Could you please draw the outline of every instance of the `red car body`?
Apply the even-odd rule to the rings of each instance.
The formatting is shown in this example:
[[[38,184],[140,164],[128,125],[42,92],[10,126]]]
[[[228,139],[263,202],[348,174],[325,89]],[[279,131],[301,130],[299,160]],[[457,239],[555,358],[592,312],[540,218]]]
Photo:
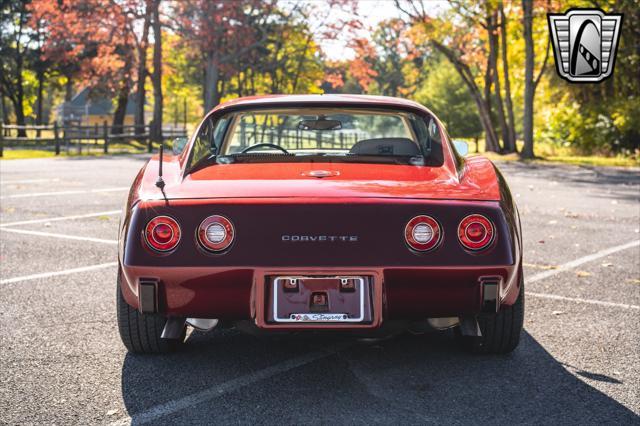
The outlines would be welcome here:
[[[120,229],[119,242],[120,284],[123,298],[131,308],[177,318],[213,318],[232,321],[249,320],[262,329],[296,330],[307,329],[377,329],[389,321],[449,317],[471,317],[513,305],[521,292],[522,248],[518,213],[506,183],[492,163],[484,157],[462,158],[456,153],[441,123],[443,165],[436,167],[411,165],[320,162],[218,164],[185,173],[186,166],[194,141],[190,141],[180,156],[163,156],[163,192],[156,186],[160,158],[154,157],[142,168],[132,185]],[[367,302],[362,322],[274,322],[273,277],[365,277]],[[393,108],[422,115],[433,113],[417,103],[394,98],[344,95],[306,95],[242,98],[217,106],[207,117],[250,108],[298,106]],[[223,254],[209,253],[198,244],[197,231],[199,224],[212,213],[232,220],[235,236],[232,247]],[[404,233],[408,222],[418,215],[430,215],[440,223],[442,235],[439,246],[432,250],[420,253],[408,248]],[[180,242],[173,252],[161,253],[150,250],[144,239],[145,226],[158,215],[174,218],[181,228]],[[461,220],[471,215],[484,215],[496,227],[491,246],[479,252],[463,247],[458,236]],[[154,307],[143,309],[141,283],[152,283]],[[327,297],[338,299],[329,283]],[[486,295],[486,285],[492,286],[493,296]]]

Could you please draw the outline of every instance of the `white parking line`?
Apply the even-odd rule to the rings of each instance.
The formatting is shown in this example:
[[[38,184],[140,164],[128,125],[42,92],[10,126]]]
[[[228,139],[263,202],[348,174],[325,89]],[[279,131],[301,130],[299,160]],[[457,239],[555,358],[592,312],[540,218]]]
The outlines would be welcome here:
[[[588,262],[595,260],[626,249],[640,246],[640,240],[636,240],[620,245],[605,249],[590,255],[585,256],[563,264],[552,270],[541,272],[525,279],[525,284],[529,284],[535,282],[554,276],[560,273],[576,267]],[[593,299],[588,299],[567,297],[553,294],[530,292],[526,291],[525,295],[541,298],[591,304],[596,305],[629,309],[640,309],[640,306],[627,304],[610,302]]]
[[[4,223],[0,223],[0,227],[5,227],[22,225],[29,224],[45,223],[59,221],[87,218],[103,216],[109,216],[121,214],[121,210],[111,210],[113,211],[108,211],[92,213],[80,215],[65,216],[49,218],[37,219],[21,221]]]
[[[70,195],[83,194],[94,193],[109,192],[124,191],[130,189],[129,187],[116,187],[112,188],[103,188],[87,190],[73,190],[50,192],[29,193],[21,194],[14,194],[0,197],[0,199],[21,198],[36,197],[49,196]]]
[[[541,272],[525,279],[525,283],[527,284],[539,281],[558,274],[567,270],[574,268],[583,264],[609,255],[629,248],[640,246],[640,240],[636,240],[624,244],[604,249],[593,254],[585,256],[563,264],[552,270]]]
[[[58,238],[74,240],[93,242],[107,244],[116,244],[119,242],[116,240],[112,240],[102,239],[87,237],[77,236],[64,234],[60,234],[36,231],[9,228],[1,227],[0,231],[7,232],[37,236]]]
[[[189,408],[202,403],[207,402],[244,387],[289,371],[337,353],[341,349],[333,349],[325,351],[319,352],[314,352],[281,362],[250,374],[238,377],[187,396],[154,406],[145,410],[123,418],[109,425],[116,426],[134,424],[138,425],[148,423],[170,414]]]
[[[599,305],[603,306],[630,309],[640,310],[640,306],[627,304],[610,302],[590,299],[576,298],[562,296],[551,294],[528,292],[528,291],[524,293],[529,296],[548,299],[574,302],[581,303]]]
[[[106,263],[88,266],[76,268],[53,272],[42,273],[25,276],[6,279],[0,280],[0,284],[7,284],[31,280],[71,274],[96,270],[110,267],[117,266],[118,262],[110,262]]]
[[[57,182],[61,179],[55,178],[51,179],[36,179],[14,180],[10,180],[8,181],[4,180],[0,180],[0,184],[22,184],[31,183],[52,182]]]

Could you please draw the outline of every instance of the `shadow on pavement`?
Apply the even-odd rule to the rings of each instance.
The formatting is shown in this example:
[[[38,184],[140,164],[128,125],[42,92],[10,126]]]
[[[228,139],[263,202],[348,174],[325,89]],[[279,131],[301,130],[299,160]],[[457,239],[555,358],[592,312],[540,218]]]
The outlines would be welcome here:
[[[638,422],[638,416],[610,397],[580,380],[555,359],[528,333],[524,332],[519,348],[512,354],[504,356],[473,356],[460,351],[450,332],[416,336],[405,334],[387,340],[370,343],[335,337],[287,336],[260,338],[227,330],[205,335],[196,333],[190,337],[184,351],[166,356],[148,356],[126,355],[122,369],[122,396],[129,415],[134,416],[154,406],[210,388],[240,377],[246,377],[267,367],[337,344],[350,344],[336,353],[266,379],[255,381],[214,398],[164,417],[153,423],[277,424],[334,422],[354,424],[503,423],[629,424]],[[619,385],[619,380],[578,370],[579,375]]]
[[[640,170],[636,168],[626,168],[582,166],[539,164],[519,162],[498,162],[497,166],[506,173],[525,174],[529,177],[541,177],[548,181],[555,181],[582,188],[604,190],[590,195],[602,198],[608,198],[623,199],[631,201],[640,201],[640,194],[637,189],[640,184]]]

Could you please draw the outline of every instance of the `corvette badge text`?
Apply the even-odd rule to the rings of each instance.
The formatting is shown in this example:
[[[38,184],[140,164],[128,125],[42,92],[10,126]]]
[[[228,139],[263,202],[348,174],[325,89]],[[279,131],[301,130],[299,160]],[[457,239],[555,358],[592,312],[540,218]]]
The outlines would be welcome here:
[[[580,83],[597,83],[609,77],[613,72],[623,14],[606,14],[600,9],[571,9],[563,14],[547,14],[548,24],[553,46],[557,71],[561,77],[571,82]]]
[[[281,240],[285,242],[358,242],[358,236],[352,235],[344,235],[340,236],[328,235],[282,235]]]

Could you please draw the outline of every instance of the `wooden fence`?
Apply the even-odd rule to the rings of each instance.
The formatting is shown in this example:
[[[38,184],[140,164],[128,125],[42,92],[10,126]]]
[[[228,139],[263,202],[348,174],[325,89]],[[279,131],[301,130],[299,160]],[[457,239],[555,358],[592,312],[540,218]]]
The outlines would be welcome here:
[[[88,126],[74,125],[60,126],[56,123],[49,125],[9,125],[0,123],[0,157],[2,157],[5,147],[17,149],[38,149],[51,150],[58,156],[63,149],[68,155],[73,149],[80,155],[83,151],[87,152],[99,150],[106,154],[111,151],[125,151],[146,150],[151,153],[153,149],[152,126],[148,125],[141,126],[129,125],[118,127],[118,132],[114,133],[112,127],[105,122],[101,125]],[[174,138],[187,136],[187,128],[163,128],[161,137],[163,141]]]

